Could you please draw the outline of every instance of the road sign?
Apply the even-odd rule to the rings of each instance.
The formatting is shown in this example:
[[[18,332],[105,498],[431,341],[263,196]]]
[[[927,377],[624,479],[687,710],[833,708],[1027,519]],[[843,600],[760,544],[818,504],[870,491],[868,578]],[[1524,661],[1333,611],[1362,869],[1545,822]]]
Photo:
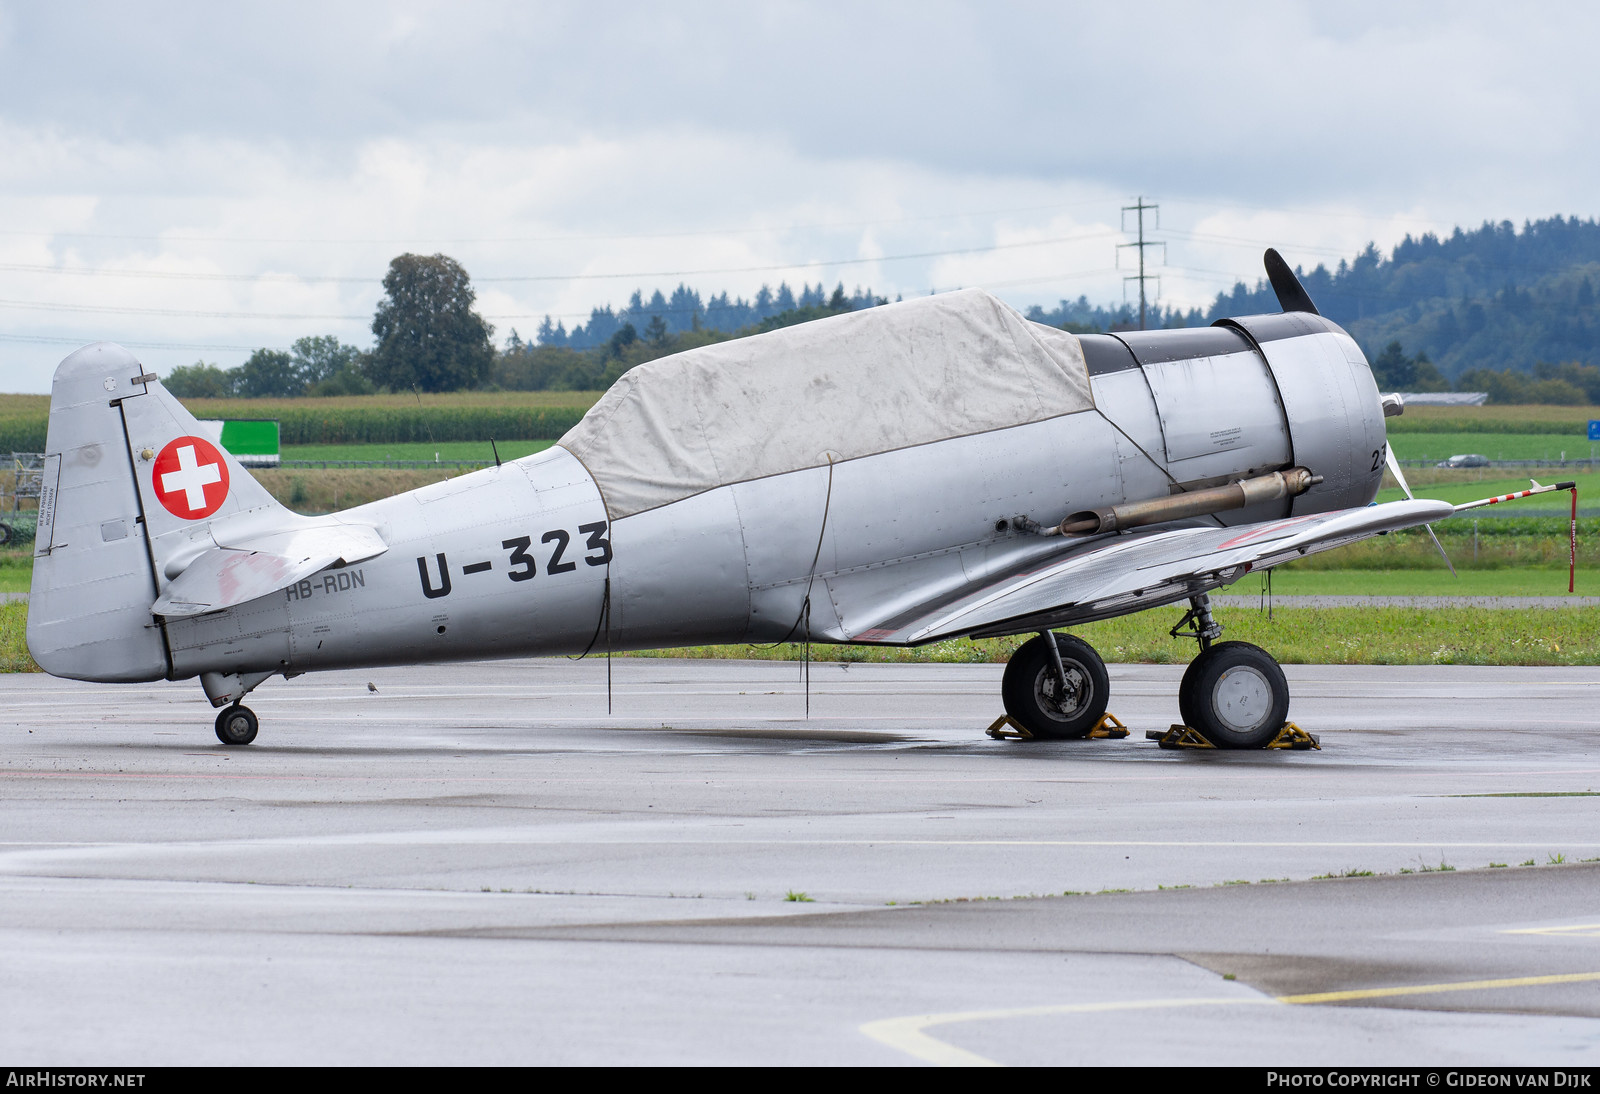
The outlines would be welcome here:
[[[278,420],[235,420],[204,420],[199,423],[206,430],[210,440],[227,450],[240,463],[248,467],[274,467],[280,464],[280,429]]]
[[[1600,441],[1600,420],[1592,419],[1588,421],[1588,439],[1592,441]]]

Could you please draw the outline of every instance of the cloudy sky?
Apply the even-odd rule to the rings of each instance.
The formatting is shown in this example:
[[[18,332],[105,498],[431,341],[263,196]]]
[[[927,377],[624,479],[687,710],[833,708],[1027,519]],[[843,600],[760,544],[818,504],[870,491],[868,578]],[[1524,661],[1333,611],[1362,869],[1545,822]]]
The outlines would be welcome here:
[[[1600,36],[1600,7],[1570,4],[1150,3],[506,3],[0,3],[0,391],[47,391],[53,365],[76,345],[107,338],[133,346],[159,372],[200,359],[234,366],[253,349],[326,332],[365,346],[386,263],[402,251],[451,254],[466,266],[498,335],[531,334],[543,314],[581,323],[591,307],[679,283],[751,296],[762,283],[862,285],[891,297],[978,284],[1021,306],[1083,295],[1107,304],[1124,299],[1121,207],[1142,194],[1159,203],[1162,300],[1201,306],[1237,278],[1256,279],[1264,244],[1307,266],[1416,233],[1493,220],[1600,214],[1593,49]]]

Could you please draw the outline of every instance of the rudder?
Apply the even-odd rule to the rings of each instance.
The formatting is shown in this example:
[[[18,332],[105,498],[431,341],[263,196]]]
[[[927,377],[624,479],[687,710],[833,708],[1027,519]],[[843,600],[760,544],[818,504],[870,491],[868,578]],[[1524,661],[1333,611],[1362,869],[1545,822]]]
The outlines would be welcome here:
[[[102,681],[158,680],[168,673],[168,661],[161,631],[149,608],[157,593],[140,503],[116,399],[139,387],[144,371],[135,358],[121,347],[102,342],[77,351],[62,362],[54,376],[26,636],[33,659],[52,675]]]

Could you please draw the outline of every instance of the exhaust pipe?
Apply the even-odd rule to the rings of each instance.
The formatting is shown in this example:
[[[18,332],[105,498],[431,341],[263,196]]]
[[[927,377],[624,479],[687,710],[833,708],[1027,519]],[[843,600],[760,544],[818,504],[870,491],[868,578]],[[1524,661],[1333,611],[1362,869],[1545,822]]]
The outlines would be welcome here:
[[[1324,480],[1303,466],[1289,469],[1220,486],[1166,497],[1122,504],[1071,514],[1056,526],[1038,529],[1040,535],[1093,535],[1239,509],[1259,503],[1297,496]]]

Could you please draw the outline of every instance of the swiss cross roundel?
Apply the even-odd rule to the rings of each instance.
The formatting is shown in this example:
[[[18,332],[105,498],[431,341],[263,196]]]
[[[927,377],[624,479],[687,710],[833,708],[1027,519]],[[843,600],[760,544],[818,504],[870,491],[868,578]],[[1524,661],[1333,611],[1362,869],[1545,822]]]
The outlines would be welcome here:
[[[169,512],[182,519],[195,520],[210,516],[219,509],[228,496],[229,476],[226,461],[213,443],[200,437],[184,436],[169,442],[156,457],[153,467],[153,483],[156,497]]]

